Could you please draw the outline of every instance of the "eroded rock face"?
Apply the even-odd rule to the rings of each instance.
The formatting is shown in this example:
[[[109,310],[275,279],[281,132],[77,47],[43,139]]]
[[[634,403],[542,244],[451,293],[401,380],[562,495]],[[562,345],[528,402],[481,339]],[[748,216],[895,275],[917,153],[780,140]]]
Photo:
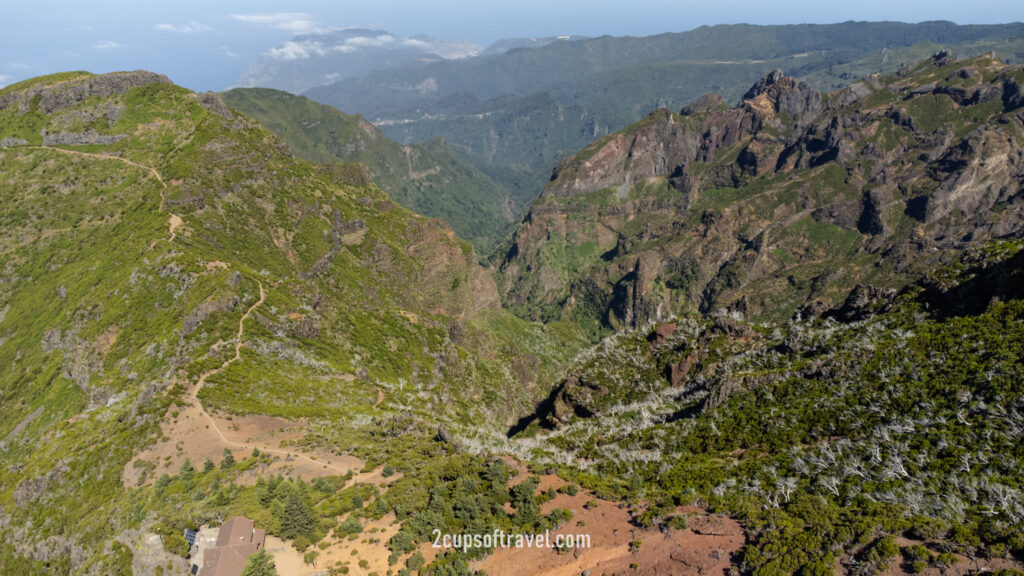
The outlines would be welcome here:
[[[43,146],[53,146],[68,145],[72,146],[96,144],[101,145],[113,144],[127,137],[126,135],[120,134],[110,135],[100,134],[94,130],[90,130],[82,133],[73,133],[63,132],[52,134],[47,133],[43,135]]]
[[[27,112],[32,101],[38,97],[40,110],[48,114],[69,108],[91,97],[105,98],[126,92],[132,88],[157,83],[172,84],[166,76],[145,71],[134,71],[93,76],[81,81],[64,84],[50,84],[37,86],[0,97],[0,109],[17,104],[20,113]]]
[[[738,311],[750,319],[783,320],[814,301],[815,308],[839,306],[855,284],[891,284],[914,273],[940,261],[964,244],[1024,232],[1024,144],[1016,134],[1024,133],[1024,71],[988,56],[960,63],[943,53],[891,77],[874,76],[826,96],[776,70],[756,83],[735,108],[726,106],[720,96],[708,95],[680,111],[658,110],[630,128],[596,142],[559,164],[550,183],[519,225],[498,274],[503,302],[525,317],[595,319],[608,329],[642,325],[682,312]]]
[[[822,111],[821,95],[804,83],[784,75],[781,70],[776,69],[753,85],[743,97],[744,105],[767,115],[773,113],[785,113],[805,124],[815,121]]]

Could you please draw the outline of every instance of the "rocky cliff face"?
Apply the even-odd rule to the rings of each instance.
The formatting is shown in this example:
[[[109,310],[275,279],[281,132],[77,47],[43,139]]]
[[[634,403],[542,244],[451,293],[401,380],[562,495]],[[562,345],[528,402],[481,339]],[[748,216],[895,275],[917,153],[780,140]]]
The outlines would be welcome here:
[[[593,143],[559,165],[547,187],[520,224],[500,270],[501,291],[505,302],[525,316],[537,318],[573,317],[593,329],[644,324],[678,312],[730,310],[757,319],[783,319],[799,311],[812,314],[843,301],[855,284],[898,285],[967,244],[1021,232],[1024,140],[1023,71],[988,56],[960,63],[942,53],[891,77],[873,76],[840,91],[823,95],[776,70],[758,82],[730,109],[718,95],[708,95],[678,113],[659,109],[628,129]]]

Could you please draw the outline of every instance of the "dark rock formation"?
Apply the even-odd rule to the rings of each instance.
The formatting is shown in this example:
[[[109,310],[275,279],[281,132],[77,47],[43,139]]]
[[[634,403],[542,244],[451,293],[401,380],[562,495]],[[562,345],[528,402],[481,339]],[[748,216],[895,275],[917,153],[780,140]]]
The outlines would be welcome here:
[[[187,315],[184,321],[182,331],[184,335],[190,334],[214,312],[218,312],[233,311],[240,300],[236,294],[226,297],[214,300],[209,300],[201,304]]]
[[[823,316],[837,319],[843,322],[852,322],[864,320],[874,314],[890,299],[896,294],[895,290],[889,289],[883,289],[871,286],[857,285],[848,295],[842,306],[835,310],[826,312]]]
[[[528,318],[597,318],[609,329],[655,322],[681,312],[740,311],[750,319],[785,320],[814,301],[817,312],[840,306],[851,284],[899,285],[971,243],[1024,232],[1024,147],[1014,135],[1024,132],[1022,70],[989,57],[976,58],[950,71],[951,55],[942,53],[893,77],[874,75],[824,98],[806,85],[777,71],[756,82],[736,107],[726,107],[720,97],[709,94],[676,114],[659,109],[630,128],[596,142],[559,164],[551,181],[519,225],[499,270],[502,297],[507,306]],[[884,272],[886,259],[902,280]]]
[[[230,109],[216,93],[210,92],[203,92],[196,94],[202,107],[224,118],[229,120],[233,119],[233,115]]]
[[[652,333],[648,336],[648,340],[651,344],[652,347],[658,347],[665,343],[666,340],[675,333],[677,326],[675,323],[663,323],[658,325]]]
[[[73,106],[91,97],[107,98],[111,96],[124,93],[133,88],[155,83],[172,84],[166,76],[144,71],[116,73],[90,77],[81,82],[65,83],[53,85],[46,84],[32,87],[0,97],[0,110],[16,104],[20,113],[26,113],[32,103],[38,98],[39,109],[47,115]]]

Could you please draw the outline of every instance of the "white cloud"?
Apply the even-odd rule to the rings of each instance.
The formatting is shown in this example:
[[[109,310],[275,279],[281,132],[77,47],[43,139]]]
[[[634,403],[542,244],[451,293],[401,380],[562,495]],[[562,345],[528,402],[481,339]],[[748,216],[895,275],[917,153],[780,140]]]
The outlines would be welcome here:
[[[430,47],[429,43],[414,39],[401,40],[391,35],[385,34],[373,37],[360,36],[349,38],[340,44],[327,44],[318,40],[287,41],[283,45],[271,49],[265,55],[278,61],[291,61],[326,56],[332,53],[351,53],[370,48],[383,48],[404,46],[425,49]]]
[[[111,40],[107,40],[93,45],[92,48],[96,50],[109,50],[116,49],[122,47],[120,43]]]
[[[239,55],[226,46],[220,46],[218,49],[219,53],[225,56],[231,58],[235,58]]]
[[[215,30],[213,28],[204,24],[194,21],[190,21],[189,23],[178,26],[171,24],[162,23],[154,26],[156,30],[161,31],[190,34],[206,32]]]
[[[268,54],[272,59],[284,61],[289,61],[309,58],[313,55],[324,56],[326,52],[320,43],[314,42],[301,42],[288,41],[279,47],[271,48]]]
[[[348,53],[358,51],[358,47],[345,44],[339,45],[327,45],[318,41],[289,41],[278,47],[272,48],[266,55],[273,59],[283,61],[289,61],[303,59],[307,59],[314,56],[325,56],[333,52]]]
[[[289,31],[295,34],[303,34],[327,31],[307,13],[295,12],[293,13],[269,13],[235,14],[231,16],[234,20],[251,24],[263,25]]]
[[[14,79],[12,76],[4,74],[0,74],[0,88],[4,87],[8,84]]]
[[[431,48],[431,44],[428,43],[421,40],[409,38],[401,42],[403,45],[415,48],[423,49],[425,50]]]
[[[393,43],[396,39],[390,35],[382,35],[375,37],[364,37],[360,36],[351,38],[344,41],[347,45],[360,47],[364,46],[377,47],[381,47]]]

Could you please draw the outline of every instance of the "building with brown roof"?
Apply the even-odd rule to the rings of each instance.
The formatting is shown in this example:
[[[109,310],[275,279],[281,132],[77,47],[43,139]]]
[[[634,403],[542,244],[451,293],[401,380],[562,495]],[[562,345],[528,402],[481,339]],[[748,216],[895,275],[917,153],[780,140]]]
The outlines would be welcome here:
[[[266,534],[264,529],[256,529],[253,521],[243,517],[236,516],[229,519],[220,527],[215,545],[204,550],[202,567],[198,572],[198,576],[240,576],[246,565],[248,557],[264,547]]]

